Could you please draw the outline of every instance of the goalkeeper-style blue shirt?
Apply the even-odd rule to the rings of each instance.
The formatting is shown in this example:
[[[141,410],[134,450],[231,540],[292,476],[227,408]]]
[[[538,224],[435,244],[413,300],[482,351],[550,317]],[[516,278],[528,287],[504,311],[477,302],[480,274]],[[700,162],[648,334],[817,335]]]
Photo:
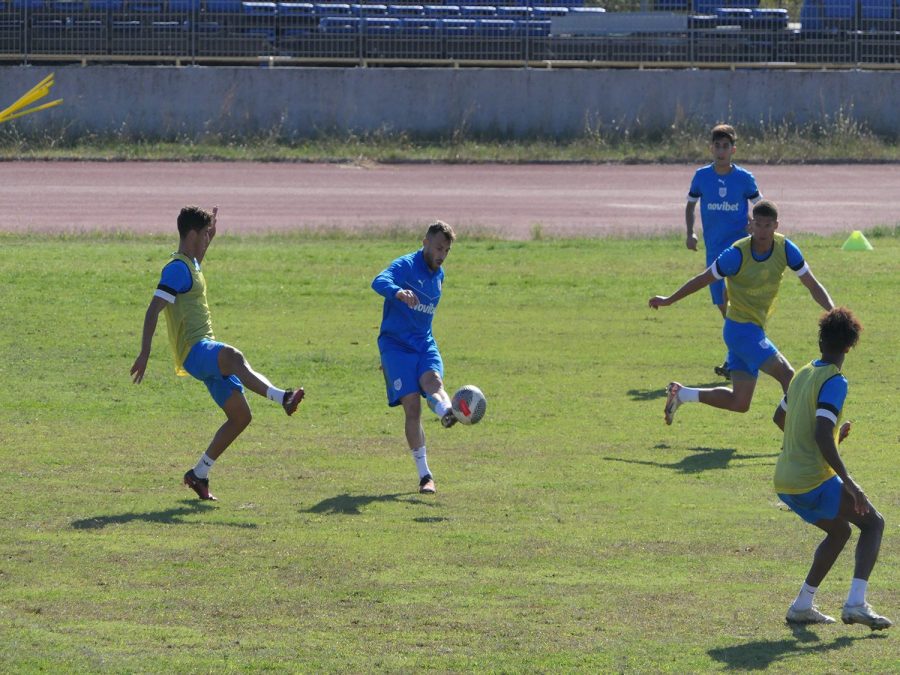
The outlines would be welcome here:
[[[434,312],[440,300],[444,273],[442,267],[433,272],[425,262],[422,248],[421,250],[397,258],[372,281],[372,288],[384,297],[383,316],[378,342],[380,350],[395,348],[418,351],[423,351],[435,343],[431,329]],[[412,290],[420,301],[413,309],[394,296],[402,289]]]
[[[753,174],[737,165],[732,165],[732,170],[724,176],[717,174],[712,163],[697,170],[692,180],[688,196],[688,202],[700,202],[700,209],[704,243],[708,265],[726,248],[747,235],[749,201],[754,203],[760,199],[760,193]]]

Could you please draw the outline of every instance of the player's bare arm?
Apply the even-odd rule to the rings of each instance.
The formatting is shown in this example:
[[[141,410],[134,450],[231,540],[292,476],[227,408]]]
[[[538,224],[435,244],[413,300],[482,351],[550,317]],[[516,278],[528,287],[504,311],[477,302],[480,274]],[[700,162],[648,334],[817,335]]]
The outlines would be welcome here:
[[[861,515],[867,514],[871,509],[871,505],[862,490],[849,475],[841,458],[834,440],[834,423],[829,419],[822,417],[816,417],[815,439],[820,451],[827,462],[843,482],[844,488],[853,499],[855,512]]]
[[[696,202],[690,201],[686,203],[685,212],[686,236],[686,247],[690,250],[697,251],[698,238],[694,231],[695,213]]]
[[[415,308],[419,303],[419,299],[413,291],[408,289],[402,289],[397,292],[395,297],[406,304],[409,308]]]
[[[698,291],[712,283],[716,278],[708,267],[703,273],[699,274],[687,282],[673,294],[669,296],[655,296],[649,300],[649,306],[654,309],[665,306],[671,305],[689,295]]]
[[[150,303],[146,312],[143,326],[142,337],[141,350],[132,367],[130,372],[134,384],[139,384],[143,379],[144,375],[149,359],[152,341],[158,321],[158,317],[160,313],[166,305],[166,301],[155,295]]]
[[[810,270],[804,275],[800,276],[800,281],[809,291],[814,300],[827,311],[829,311],[834,308],[834,304],[830,296],[827,291],[815,277]]]

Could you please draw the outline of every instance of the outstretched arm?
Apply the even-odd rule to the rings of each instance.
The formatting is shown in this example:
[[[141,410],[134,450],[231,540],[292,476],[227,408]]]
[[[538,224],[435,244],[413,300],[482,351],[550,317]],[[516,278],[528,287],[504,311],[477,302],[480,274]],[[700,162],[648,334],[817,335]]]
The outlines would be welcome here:
[[[801,282],[809,291],[814,300],[827,311],[834,309],[834,304],[826,289],[820,284],[811,271],[808,270],[807,273],[799,277]]]
[[[133,383],[138,384],[142,381],[150,355],[152,341],[158,321],[158,316],[167,304],[165,300],[155,295],[150,303],[146,312],[143,326],[141,350],[132,367],[130,372],[133,379]]]
[[[654,309],[658,309],[659,307],[671,305],[689,295],[707,286],[717,279],[709,268],[691,279],[670,296],[655,296],[649,300],[649,306]]]

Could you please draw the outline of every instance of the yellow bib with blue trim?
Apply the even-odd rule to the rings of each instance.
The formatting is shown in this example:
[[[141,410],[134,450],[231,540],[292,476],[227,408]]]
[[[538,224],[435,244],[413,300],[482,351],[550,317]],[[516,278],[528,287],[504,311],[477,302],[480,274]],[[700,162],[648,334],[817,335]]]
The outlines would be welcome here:
[[[728,299],[726,317],[738,322],[753,323],[765,329],[767,320],[773,309],[787,263],[785,237],[775,232],[772,250],[766,259],[761,261],[754,259],[751,247],[751,237],[747,237],[732,244],[742,252],[741,267],[735,275],[725,277]]]
[[[177,295],[174,303],[167,303],[165,310],[169,341],[175,362],[175,373],[181,377],[189,374],[184,370],[183,364],[192,346],[203,339],[214,339],[206,295],[206,284],[202,272],[198,269],[193,260],[180,253],[173,253],[171,258],[183,261],[187,266],[192,278],[192,285],[189,291]]]

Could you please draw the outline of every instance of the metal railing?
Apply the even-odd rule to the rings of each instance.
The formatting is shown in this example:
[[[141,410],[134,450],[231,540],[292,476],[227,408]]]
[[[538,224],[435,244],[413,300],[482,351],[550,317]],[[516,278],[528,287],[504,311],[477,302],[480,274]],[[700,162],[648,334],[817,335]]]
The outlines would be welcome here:
[[[514,0],[486,5],[484,0],[454,5],[309,3],[301,2],[244,2],[240,0],[0,0],[0,60],[7,62],[55,61],[192,63],[243,62],[278,64],[326,63],[380,65],[442,64],[553,65],[726,67],[764,65],[900,68],[900,0],[805,0],[797,21],[791,21],[787,9],[754,7],[756,0],[690,0],[658,0],[653,12],[607,12],[600,8],[576,6],[578,0],[555,6],[560,0]]]

